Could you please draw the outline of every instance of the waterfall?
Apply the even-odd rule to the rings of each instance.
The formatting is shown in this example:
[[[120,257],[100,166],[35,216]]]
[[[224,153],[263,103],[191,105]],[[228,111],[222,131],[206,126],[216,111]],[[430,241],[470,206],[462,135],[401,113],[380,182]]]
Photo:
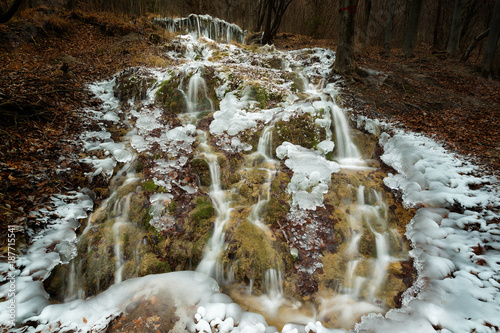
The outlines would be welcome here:
[[[351,161],[356,160],[358,161],[362,158],[356,146],[351,139],[349,127],[346,117],[342,110],[338,106],[334,105],[330,108],[335,129],[335,133],[337,141],[336,143],[337,155],[336,153],[337,158],[341,161]]]
[[[200,15],[192,14],[185,18],[159,18],[154,20],[155,23],[166,28],[171,33],[191,34],[196,38],[205,37],[214,40],[215,42],[228,43],[235,42],[244,44],[245,37],[247,32],[242,30],[239,26],[227,22],[217,18],[214,18],[208,15]]]
[[[349,243],[345,251],[347,256],[352,259],[348,262],[348,268],[346,271],[346,277],[347,285],[350,289],[349,293],[354,297],[365,297],[371,301],[375,301],[376,295],[383,283],[387,267],[390,262],[398,259],[390,256],[388,248],[387,237],[392,231],[388,229],[386,219],[386,214],[380,214],[380,210],[386,211],[387,207],[381,195],[374,191],[373,196],[374,200],[367,200],[365,193],[365,186],[359,185],[357,195],[357,202],[351,204],[350,210],[349,221],[353,234]],[[366,257],[366,253],[362,256],[359,249],[361,240],[364,236],[370,239],[369,234],[373,235],[374,240],[372,257]],[[363,276],[356,275],[356,270],[361,264],[365,265],[360,269],[369,270],[369,272],[364,272]]]
[[[211,99],[207,95],[208,91],[207,86],[205,81],[198,70],[189,80],[187,93],[185,93],[187,105],[188,105],[188,112],[191,113],[203,111],[210,111],[214,109],[213,103]]]
[[[230,202],[226,193],[222,188],[220,174],[220,167],[217,160],[217,155],[213,154],[210,148],[206,142],[206,136],[203,134],[200,145],[203,156],[208,162],[212,182],[209,195],[212,201],[216,213],[216,217],[213,234],[206,247],[203,257],[196,270],[214,278],[221,277],[221,268],[218,264],[218,257],[224,246],[225,242],[225,238],[224,227],[229,220],[231,211]]]
[[[267,159],[272,159],[273,157],[272,144],[273,137],[272,139],[272,134],[274,127],[275,126],[266,126],[262,132],[261,136],[258,143],[257,152],[264,156]]]
[[[230,61],[216,62],[218,57],[183,58],[180,72],[163,92],[175,91],[175,103],[180,102],[175,114],[166,112],[171,101],[155,107],[152,99],[116,111],[118,119],[130,117],[133,130],[126,139],[140,154],[142,168],[137,167],[137,175],[128,172],[129,165],[111,180],[110,197],[90,216],[88,225],[82,233],[78,257],[68,265],[70,273],[68,300],[78,297],[94,296],[114,284],[119,288],[127,286],[127,280],[138,275],[152,275],[171,270],[192,269],[192,261],[201,260],[195,270],[216,279],[224,291],[234,288],[250,300],[253,309],[281,325],[288,322],[304,324],[321,320],[332,327],[339,324],[351,329],[361,316],[371,311],[381,313],[387,298],[380,294],[388,271],[403,271],[405,266],[386,268],[394,261],[401,260],[390,247],[398,240],[398,231],[389,227],[388,204],[376,189],[380,188],[382,174],[358,172],[364,162],[352,138],[347,117],[337,104],[316,64],[322,61],[313,50],[297,52],[297,68],[310,67],[295,78],[305,89],[296,95],[287,93],[292,83],[287,76],[275,75],[278,70],[257,65],[280,57],[279,51],[253,52],[230,45],[213,47],[213,43],[195,42],[182,36],[179,40],[187,48],[199,45],[228,53]],[[192,15],[183,19],[158,19],[170,32],[191,33],[198,38],[202,36],[218,41],[242,41],[244,33],[232,25],[209,16]],[[305,126],[315,127],[314,143],[306,149],[295,135],[308,135],[295,125],[288,128],[292,135],[278,129],[288,121],[305,114]],[[263,86],[270,110],[245,96],[245,81],[248,77]],[[306,195],[319,193],[318,205],[312,208],[288,207],[289,193],[296,191]],[[332,151],[343,168],[337,176],[329,167],[328,182],[323,183],[317,165],[324,161],[337,166],[329,157]],[[279,162],[273,149],[284,136],[288,143],[304,155],[288,155]],[[211,210],[207,217],[197,219],[195,214],[204,207],[195,204],[200,197]],[[226,120],[228,126],[219,132],[204,132],[217,120]],[[171,79],[180,68],[171,66],[167,74],[157,75],[152,85],[158,87],[162,76]],[[258,61],[239,72],[236,68],[251,56]],[[232,113],[217,109],[214,92]],[[336,191],[333,179],[338,176],[345,187]],[[301,187],[291,190],[287,186],[298,179]],[[306,170],[308,177],[293,168],[295,163]],[[115,130],[112,141],[121,134]],[[257,145],[254,136],[261,131]],[[171,253],[180,253],[178,261]]]

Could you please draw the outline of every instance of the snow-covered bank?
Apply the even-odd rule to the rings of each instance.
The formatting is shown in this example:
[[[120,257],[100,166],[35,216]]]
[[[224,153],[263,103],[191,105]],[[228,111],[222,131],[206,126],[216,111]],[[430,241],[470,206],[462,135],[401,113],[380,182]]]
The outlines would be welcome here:
[[[356,332],[472,332],[498,332],[500,325],[500,238],[499,218],[500,202],[499,182],[496,178],[482,176],[480,168],[447,151],[439,144],[424,136],[393,129],[392,136],[383,131],[380,135],[380,144],[385,152],[380,159],[396,170],[398,174],[391,174],[385,180],[386,185],[400,192],[406,205],[420,207],[408,227],[406,236],[412,243],[411,255],[419,272],[418,281],[405,294],[402,308],[389,311],[385,316],[377,315],[366,316],[356,327]],[[362,119],[359,124],[375,134],[381,130],[377,121]]]

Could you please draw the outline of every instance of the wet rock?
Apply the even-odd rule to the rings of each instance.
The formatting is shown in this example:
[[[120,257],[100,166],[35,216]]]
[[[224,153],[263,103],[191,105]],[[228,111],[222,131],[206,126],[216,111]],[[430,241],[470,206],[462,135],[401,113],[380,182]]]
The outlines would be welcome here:
[[[273,133],[273,150],[283,142],[287,141],[305,148],[315,148],[317,144],[326,139],[326,133],[325,129],[316,125],[314,117],[307,113],[291,117],[289,121],[280,121],[275,124],[275,129]]]
[[[261,286],[264,273],[269,269],[279,269],[287,271],[287,267],[291,267],[291,257],[286,249],[280,244],[273,241],[262,229],[245,219],[243,220],[236,219],[231,221],[226,233],[226,237],[228,245],[222,256],[222,262],[225,267],[232,267],[236,280],[246,282],[253,281],[256,288]]]
[[[124,102],[130,99],[137,101],[144,100],[147,96],[147,92],[153,85],[155,81],[151,75],[146,71],[140,68],[129,68],[122,71],[116,78],[116,84],[113,89],[115,97],[117,97],[120,101]]]
[[[211,182],[211,179],[209,167],[208,163],[203,159],[197,158],[196,158],[191,161],[191,169],[194,174],[197,175],[201,186],[210,186]]]
[[[167,113],[179,114],[185,112],[187,109],[187,105],[184,94],[179,88],[180,83],[180,79],[178,77],[174,77],[161,83],[160,82],[160,87],[157,92],[155,98],[155,102],[159,105],[163,106]]]

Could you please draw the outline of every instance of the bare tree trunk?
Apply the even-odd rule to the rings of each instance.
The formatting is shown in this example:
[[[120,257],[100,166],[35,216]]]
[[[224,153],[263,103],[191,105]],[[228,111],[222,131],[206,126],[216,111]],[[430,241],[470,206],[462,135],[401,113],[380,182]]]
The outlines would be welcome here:
[[[447,46],[447,53],[453,57],[457,57],[459,52],[459,46],[461,33],[463,26],[463,18],[464,10],[467,4],[467,0],[455,0],[455,3],[451,28],[450,34]]]
[[[267,0],[267,10],[266,23],[262,40],[262,44],[271,44],[278,30],[281,23],[282,18],[285,12],[289,5],[293,0]]]
[[[361,29],[359,33],[360,39],[362,46],[362,52],[366,52],[366,50],[368,43],[368,26],[370,15],[372,4],[372,0],[366,0],[365,2],[364,0],[363,20],[361,24]]]
[[[338,41],[335,59],[333,66],[334,72],[344,75],[349,75],[353,73],[356,67],[354,59],[354,30],[355,16],[358,0],[339,0],[340,9]]]
[[[490,31],[488,35],[488,41],[486,47],[485,53],[483,58],[482,75],[488,77],[492,75],[493,71],[493,63],[500,33],[500,0],[496,0],[493,11],[493,15],[490,27]]]
[[[273,10],[274,0],[267,0],[267,10],[266,19],[262,41],[263,44],[270,44],[271,42],[271,26],[273,15]]]
[[[422,0],[412,0],[410,8],[410,12],[408,26],[404,43],[403,48],[403,53],[405,57],[414,57],[414,48],[418,30],[418,25],[420,17],[422,6]]]
[[[255,31],[259,31],[262,29],[262,25],[265,17],[266,10],[266,6],[267,2],[264,0],[259,0],[258,2],[257,15],[257,19],[256,24],[254,29]]]
[[[394,14],[394,10],[395,0],[390,0],[388,1],[387,14],[387,18],[385,36],[385,40],[384,47],[386,57],[391,55],[392,32],[393,18]]]
[[[433,50],[437,50],[440,48],[438,44],[438,33],[441,29],[440,24],[442,12],[442,1],[437,1],[437,12],[434,25],[433,38],[432,48]]]
[[[15,14],[23,2],[25,0],[14,0],[10,5],[6,11],[2,9],[0,13],[0,23],[5,23],[9,21]]]

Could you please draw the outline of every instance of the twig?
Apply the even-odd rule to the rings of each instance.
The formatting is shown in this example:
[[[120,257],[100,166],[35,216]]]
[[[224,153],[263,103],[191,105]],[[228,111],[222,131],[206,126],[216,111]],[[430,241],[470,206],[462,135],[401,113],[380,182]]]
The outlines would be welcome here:
[[[0,131],[6,134],[11,138],[14,140],[16,140],[16,138],[12,135],[6,131],[2,129],[0,129]]]
[[[62,92],[70,92],[79,91],[83,91],[83,89],[57,89],[55,90],[54,90],[46,92],[42,92],[26,93],[22,95],[45,95]]]

